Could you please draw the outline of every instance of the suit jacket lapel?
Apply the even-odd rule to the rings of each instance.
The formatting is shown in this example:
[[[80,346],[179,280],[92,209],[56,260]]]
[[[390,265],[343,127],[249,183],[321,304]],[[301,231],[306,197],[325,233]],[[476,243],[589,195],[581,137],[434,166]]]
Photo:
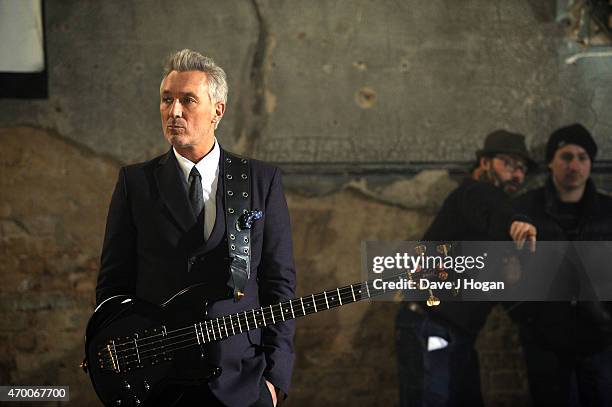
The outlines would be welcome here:
[[[184,231],[190,230],[196,221],[187,197],[186,188],[186,183],[180,175],[180,170],[172,149],[159,161],[159,165],[155,171],[155,176],[160,195],[172,215]]]

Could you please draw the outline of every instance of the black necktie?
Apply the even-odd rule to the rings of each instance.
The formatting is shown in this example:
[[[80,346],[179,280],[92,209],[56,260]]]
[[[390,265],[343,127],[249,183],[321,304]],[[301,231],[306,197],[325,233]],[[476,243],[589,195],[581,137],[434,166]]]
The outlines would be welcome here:
[[[193,213],[197,220],[203,211],[204,207],[203,193],[202,189],[201,176],[199,172],[194,165],[189,175],[189,198]]]

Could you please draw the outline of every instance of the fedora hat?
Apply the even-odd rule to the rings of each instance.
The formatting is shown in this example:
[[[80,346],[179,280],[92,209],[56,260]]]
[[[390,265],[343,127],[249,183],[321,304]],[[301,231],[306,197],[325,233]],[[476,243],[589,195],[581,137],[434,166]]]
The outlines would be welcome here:
[[[491,157],[497,154],[509,154],[517,156],[525,160],[530,170],[532,170],[538,166],[530,157],[526,147],[524,134],[512,133],[506,130],[501,129],[492,132],[486,136],[483,148],[476,152],[476,156],[478,160],[482,157]]]

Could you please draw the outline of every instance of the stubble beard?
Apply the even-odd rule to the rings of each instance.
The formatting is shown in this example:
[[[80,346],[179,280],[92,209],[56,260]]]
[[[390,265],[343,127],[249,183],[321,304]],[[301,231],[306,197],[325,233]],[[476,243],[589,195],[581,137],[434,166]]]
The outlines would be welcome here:
[[[481,181],[488,182],[503,190],[507,194],[511,196],[515,195],[518,191],[520,187],[520,183],[512,179],[504,181],[499,176],[493,169],[483,170],[479,178]]]
[[[176,148],[186,148],[191,147],[191,143],[189,141],[189,137],[187,133],[183,130],[178,131],[174,130],[166,129],[165,135],[166,139],[170,144]]]

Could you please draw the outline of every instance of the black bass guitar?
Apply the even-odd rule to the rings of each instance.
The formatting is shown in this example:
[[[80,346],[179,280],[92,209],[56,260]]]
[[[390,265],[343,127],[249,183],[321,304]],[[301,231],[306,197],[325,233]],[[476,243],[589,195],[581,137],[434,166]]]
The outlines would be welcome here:
[[[206,285],[195,285],[185,289],[160,306],[124,295],[111,297],[99,305],[90,319],[86,331],[85,350],[86,356],[82,366],[89,375],[97,395],[105,406],[170,406],[182,397],[180,389],[184,386],[199,385],[221,374],[220,368],[210,365],[206,359],[206,344],[270,325],[337,307],[383,294],[385,290],[376,290],[370,280],[266,306],[212,319],[206,319],[206,311],[210,303]],[[203,320],[187,320],[191,314],[185,310],[198,310]]]

